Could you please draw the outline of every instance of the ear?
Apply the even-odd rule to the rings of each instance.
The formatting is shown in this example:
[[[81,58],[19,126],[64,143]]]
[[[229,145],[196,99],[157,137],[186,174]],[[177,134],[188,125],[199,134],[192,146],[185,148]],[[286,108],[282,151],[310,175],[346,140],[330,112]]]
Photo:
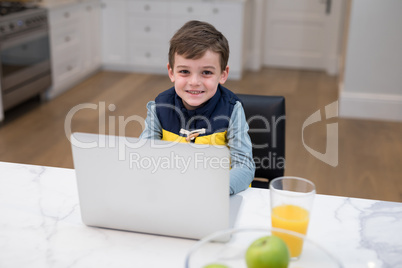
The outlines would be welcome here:
[[[220,84],[224,84],[228,78],[229,70],[229,66],[226,66],[225,70],[223,70],[220,76],[219,84],[220,82]]]
[[[170,79],[173,84],[175,82],[173,69],[170,65],[169,63],[167,64],[168,74]]]

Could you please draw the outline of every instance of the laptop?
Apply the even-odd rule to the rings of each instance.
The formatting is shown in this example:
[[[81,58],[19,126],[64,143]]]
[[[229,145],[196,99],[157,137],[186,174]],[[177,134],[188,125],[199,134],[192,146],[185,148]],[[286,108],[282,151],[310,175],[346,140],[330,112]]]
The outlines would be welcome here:
[[[241,204],[241,196],[229,196],[229,180],[230,158],[229,149],[225,146],[218,146],[177,143],[117,136],[83,133],[76,132],[71,135],[72,150],[77,182],[82,221],[86,225],[90,226],[193,239],[199,239],[216,231],[233,227]]]

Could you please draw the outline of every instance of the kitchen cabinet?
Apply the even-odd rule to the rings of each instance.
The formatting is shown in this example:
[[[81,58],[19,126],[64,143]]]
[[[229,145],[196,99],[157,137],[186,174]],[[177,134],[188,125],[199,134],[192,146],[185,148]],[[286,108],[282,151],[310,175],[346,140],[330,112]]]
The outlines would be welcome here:
[[[52,68],[52,85],[47,94],[47,98],[51,99],[73,86],[101,67],[100,35],[100,2],[97,0],[84,1],[84,2],[62,5],[49,9],[50,40],[51,46]]]
[[[209,22],[225,35],[229,42],[231,52],[229,60],[230,71],[229,78],[240,79],[245,66],[250,38],[246,38],[252,29],[247,27],[247,21],[251,16],[251,0],[235,0],[231,1],[219,0],[194,0],[190,1],[176,0],[103,0],[104,6],[102,20],[103,60],[104,68],[110,70],[121,70],[156,73],[166,73],[166,65],[168,61],[169,40],[176,31],[186,22],[193,19]]]
[[[84,73],[92,73],[98,69],[101,65],[102,60],[101,59],[101,6],[99,1],[89,1],[82,4],[81,8],[83,11],[82,24],[83,22],[83,65]]]
[[[128,1],[128,24],[129,30],[128,34],[129,42],[129,63],[135,68],[140,71],[152,71],[153,70],[162,72],[166,70],[166,66],[168,59],[168,16],[167,11],[169,7],[169,3],[166,1]]]
[[[102,67],[107,70],[167,74],[166,65],[168,61],[169,42],[174,33],[187,21],[196,19],[209,22],[225,35],[229,42],[230,47],[229,68],[230,66],[229,79],[239,79],[250,60],[251,34],[254,27],[249,23],[253,17],[252,10],[253,0],[195,0],[189,1],[179,0],[47,0],[42,2],[43,6],[49,9],[49,18],[52,65],[52,85],[46,95],[50,99],[62,93]]]
[[[128,31],[126,17],[126,0],[102,0],[101,34],[102,46],[102,60],[103,66],[107,69],[120,69],[128,63],[127,59],[128,55],[127,32]]]

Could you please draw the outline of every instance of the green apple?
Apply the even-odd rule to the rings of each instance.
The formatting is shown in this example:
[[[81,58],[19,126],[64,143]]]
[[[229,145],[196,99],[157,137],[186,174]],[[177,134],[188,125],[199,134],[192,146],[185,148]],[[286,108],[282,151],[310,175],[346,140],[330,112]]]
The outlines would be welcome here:
[[[288,248],[285,242],[281,238],[271,235],[273,236],[268,236],[262,237],[254,241],[247,249],[245,258],[248,268],[284,268],[288,267],[290,256]]]
[[[228,266],[221,264],[209,264],[203,267],[204,268],[229,268]]]

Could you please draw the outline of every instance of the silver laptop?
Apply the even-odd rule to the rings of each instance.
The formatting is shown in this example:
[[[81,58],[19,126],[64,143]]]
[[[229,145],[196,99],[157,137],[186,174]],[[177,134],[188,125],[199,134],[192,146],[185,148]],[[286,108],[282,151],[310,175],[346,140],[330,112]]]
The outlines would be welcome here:
[[[229,150],[224,146],[216,146],[176,143],[115,136],[83,133],[72,133],[71,138],[74,165],[76,173],[82,220],[86,225],[100,227],[155,234],[195,239],[199,239],[216,231],[233,227],[241,202],[241,196],[229,197],[229,175],[230,159]]]

